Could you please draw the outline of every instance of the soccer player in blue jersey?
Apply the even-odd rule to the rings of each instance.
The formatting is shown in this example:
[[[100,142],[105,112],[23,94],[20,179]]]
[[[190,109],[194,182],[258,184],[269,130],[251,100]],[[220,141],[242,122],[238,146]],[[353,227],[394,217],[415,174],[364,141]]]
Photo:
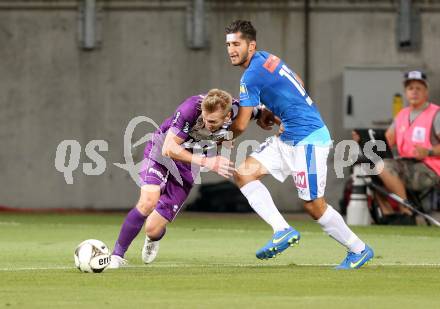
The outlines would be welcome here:
[[[272,258],[300,240],[300,233],[288,224],[281,215],[276,207],[268,190],[259,180],[269,173],[278,180],[283,182],[288,176],[292,175],[299,196],[304,202],[304,206],[309,215],[318,222],[326,233],[348,249],[348,254],[337,269],[353,269],[361,267],[374,256],[373,250],[355,235],[346,224],[341,215],[328,204],[323,197],[326,183],[327,159],[332,142],[329,132],[321,117],[316,105],[304,89],[301,80],[280,58],[265,51],[256,51],[256,31],[250,21],[236,20],[226,28],[226,44],[231,63],[244,69],[240,84],[240,105],[238,115],[231,127],[235,137],[242,133],[247,127],[254,107],[262,104],[276,116],[275,120],[282,124],[284,131],[278,136],[270,137],[257,151],[253,152],[237,170],[235,177],[236,182],[254,210],[274,229],[273,238],[263,247],[257,251],[256,256],[261,259]],[[260,120],[270,128],[270,120],[265,122],[264,117]]]

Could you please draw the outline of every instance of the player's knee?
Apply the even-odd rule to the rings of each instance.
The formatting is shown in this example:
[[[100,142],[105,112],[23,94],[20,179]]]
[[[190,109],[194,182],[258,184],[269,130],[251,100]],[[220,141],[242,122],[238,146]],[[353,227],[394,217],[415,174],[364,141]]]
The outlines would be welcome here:
[[[244,185],[245,179],[244,181],[244,176],[240,174],[239,173],[237,169],[237,173],[236,171],[233,176],[234,178],[235,183],[240,187],[242,187]]]
[[[250,173],[249,168],[247,168],[243,163],[237,170],[234,174],[234,180],[238,187],[241,187],[252,181],[256,180],[260,177],[251,172]]]
[[[245,175],[241,175],[236,173],[234,175],[235,184],[236,183],[239,188],[240,188],[252,181],[257,180],[257,178],[251,177]]]
[[[157,202],[155,199],[149,198],[145,198],[139,200],[136,206],[137,208],[142,214],[147,215],[148,215],[155,209]]]

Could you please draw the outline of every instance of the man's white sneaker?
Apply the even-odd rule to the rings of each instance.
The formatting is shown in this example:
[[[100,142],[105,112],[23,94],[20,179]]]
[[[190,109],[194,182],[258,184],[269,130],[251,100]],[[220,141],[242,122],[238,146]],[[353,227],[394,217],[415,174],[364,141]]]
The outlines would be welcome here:
[[[111,255],[110,259],[110,263],[108,267],[106,268],[111,269],[117,269],[126,266],[128,263],[129,262],[125,259],[117,255]]]
[[[146,237],[143,248],[142,249],[142,259],[145,264],[148,264],[154,261],[158,253],[159,249],[159,241],[152,241],[147,237]]]

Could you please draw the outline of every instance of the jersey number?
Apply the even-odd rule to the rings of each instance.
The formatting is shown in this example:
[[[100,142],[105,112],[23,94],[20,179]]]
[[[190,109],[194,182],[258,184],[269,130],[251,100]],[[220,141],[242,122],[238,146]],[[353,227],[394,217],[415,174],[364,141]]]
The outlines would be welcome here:
[[[297,89],[304,98],[306,102],[310,105],[314,104],[313,103],[313,100],[309,97],[304,89],[299,82],[295,79],[294,75],[290,69],[285,65],[282,65],[282,67],[279,72],[280,75],[288,78],[291,82]]]

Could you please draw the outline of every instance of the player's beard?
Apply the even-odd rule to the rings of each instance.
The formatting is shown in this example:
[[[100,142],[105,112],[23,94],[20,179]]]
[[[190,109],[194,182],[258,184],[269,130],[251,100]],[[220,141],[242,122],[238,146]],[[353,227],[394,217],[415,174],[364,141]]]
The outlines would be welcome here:
[[[248,51],[245,51],[245,52],[242,57],[241,57],[239,62],[236,64],[232,64],[235,66],[241,66],[247,61],[248,55]]]

